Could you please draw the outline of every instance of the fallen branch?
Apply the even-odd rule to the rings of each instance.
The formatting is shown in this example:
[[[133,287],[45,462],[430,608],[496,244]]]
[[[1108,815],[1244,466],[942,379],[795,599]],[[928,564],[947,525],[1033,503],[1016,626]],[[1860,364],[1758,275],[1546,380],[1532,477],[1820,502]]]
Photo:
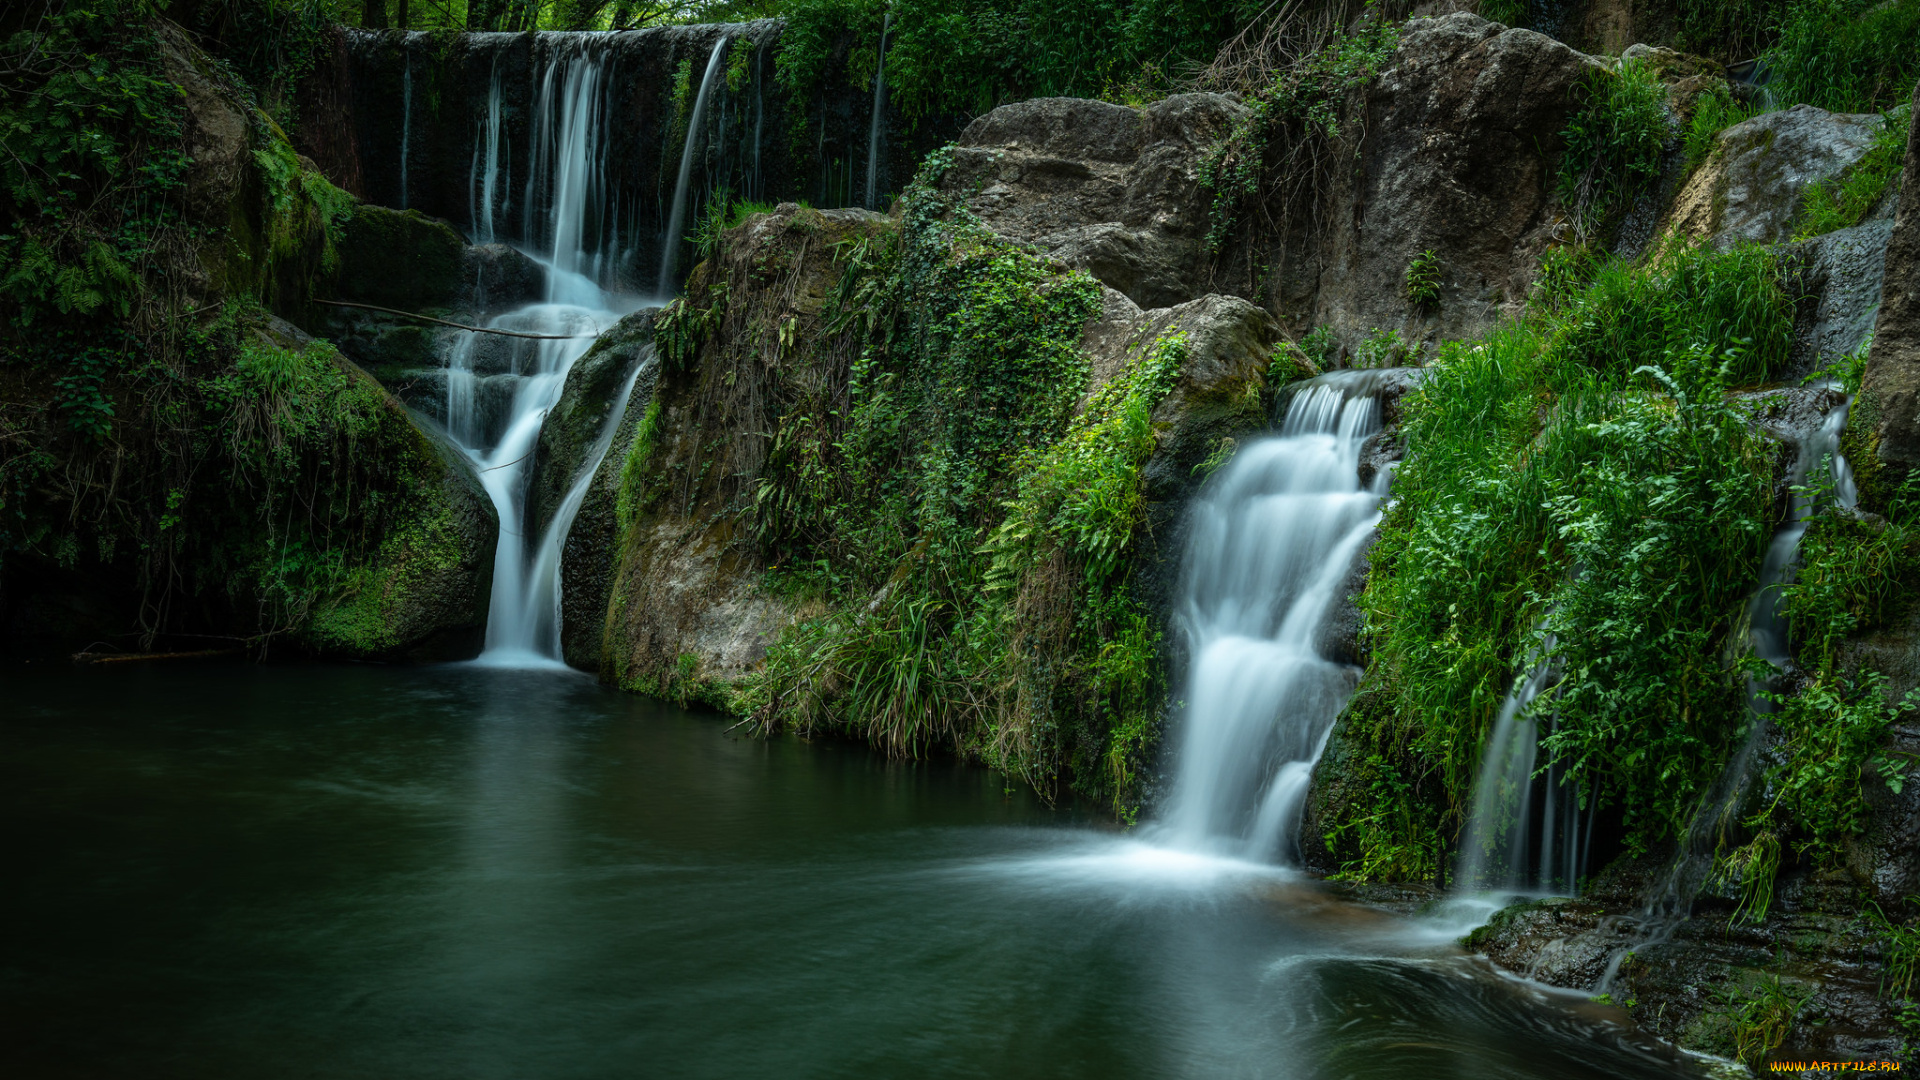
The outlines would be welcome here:
[[[237,655],[246,651],[240,648],[162,653],[137,653],[105,654],[82,652],[74,654],[72,658],[75,662],[93,664],[139,662],[206,658]]]
[[[598,336],[599,331],[580,334],[537,334],[462,324],[420,314],[368,304],[316,299],[312,302],[331,306],[364,309],[409,318],[471,332],[538,340],[570,340]]]

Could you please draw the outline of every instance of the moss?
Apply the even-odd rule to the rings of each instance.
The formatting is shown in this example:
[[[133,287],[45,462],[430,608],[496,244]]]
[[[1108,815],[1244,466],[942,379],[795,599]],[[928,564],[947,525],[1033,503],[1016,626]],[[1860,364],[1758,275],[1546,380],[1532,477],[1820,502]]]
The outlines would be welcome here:
[[[399,211],[362,203],[343,223],[339,245],[339,290],[341,297],[412,311],[447,307],[459,293],[464,242],[449,225],[413,210]]]

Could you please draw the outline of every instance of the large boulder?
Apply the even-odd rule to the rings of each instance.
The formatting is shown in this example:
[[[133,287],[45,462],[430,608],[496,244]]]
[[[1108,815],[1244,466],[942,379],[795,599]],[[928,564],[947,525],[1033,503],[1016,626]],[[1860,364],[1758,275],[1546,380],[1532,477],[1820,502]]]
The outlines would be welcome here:
[[[1729,127],[1715,138],[1712,152],[1681,189],[1670,216],[1670,232],[1683,237],[1707,241],[1720,250],[1739,242],[1780,243],[1790,240],[1810,185],[1838,178],[1867,155],[1881,122],[1877,115],[1836,114],[1807,104],[1765,113]]]
[[[1139,108],[1083,99],[1043,98],[1003,106],[971,122],[953,153],[953,162],[940,181],[942,190],[958,197],[994,231],[1011,239],[1031,242],[1146,308],[1171,306],[1206,293],[1210,258],[1206,246],[1208,196],[1198,182],[1199,157],[1246,112],[1235,100],[1216,94],[1183,94]]]
[[[1330,327],[1349,348],[1376,329],[1395,329],[1413,338],[1473,336],[1522,305],[1559,220],[1556,193],[1557,150],[1582,81],[1607,69],[1599,62],[1537,32],[1501,27],[1469,13],[1411,20],[1389,65],[1364,91],[1363,135],[1355,168],[1334,170],[1329,226],[1319,237],[1315,290],[1308,305],[1287,295],[1277,298],[1281,320],[1295,327],[1309,322]],[[1422,252],[1431,252],[1438,272],[1439,302],[1424,310],[1405,298],[1407,268]]]

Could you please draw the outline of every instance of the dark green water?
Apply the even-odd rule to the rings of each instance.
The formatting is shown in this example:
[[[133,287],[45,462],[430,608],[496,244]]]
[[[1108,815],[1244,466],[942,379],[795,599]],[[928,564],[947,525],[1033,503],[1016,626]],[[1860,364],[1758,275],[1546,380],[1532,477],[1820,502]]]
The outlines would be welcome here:
[[[85,672],[0,668],[0,790],[7,874],[0,888],[0,1074],[9,1077],[1409,1077],[1661,1077],[1693,1074],[1693,1067],[1611,1025],[1600,1011],[1554,1001],[1457,955],[1441,932],[1345,905],[1281,873],[1167,853],[1016,793],[982,770],[885,762],[857,748],[728,738],[721,721],[599,689],[583,677],[476,669],[182,667]]]

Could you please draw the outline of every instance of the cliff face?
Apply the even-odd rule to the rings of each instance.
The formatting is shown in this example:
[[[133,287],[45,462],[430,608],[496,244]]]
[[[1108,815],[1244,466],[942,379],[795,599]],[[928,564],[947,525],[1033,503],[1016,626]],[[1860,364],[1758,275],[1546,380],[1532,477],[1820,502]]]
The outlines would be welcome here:
[[[660,241],[669,227],[683,156],[688,161],[689,233],[710,201],[722,195],[766,203],[797,199],[819,206],[881,206],[906,184],[924,153],[952,137],[964,119],[948,115],[908,119],[888,110],[881,126],[878,153],[870,156],[873,91],[848,75],[850,40],[836,43],[819,94],[798,102],[775,79],[784,25],[777,19],[745,23],[659,26],[620,34],[490,33],[447,35],[338,29],[326,58],[300,88],[301,148],[334,183],[373,204],[421,212],[451,222],[469,236],[510,241],[534,251],[550,251],[555,238],[544,231],[556,190],[541,170],[563,139],[591,140],[594,176],[581,178],[597,208],[587,250],[612,267],[600,275],[628,291],[664,296],[674,289],[658,282]],[[695,110],[717,47],[721,52],[705,108]],[[871,156],[876,191],[866,191]]]

